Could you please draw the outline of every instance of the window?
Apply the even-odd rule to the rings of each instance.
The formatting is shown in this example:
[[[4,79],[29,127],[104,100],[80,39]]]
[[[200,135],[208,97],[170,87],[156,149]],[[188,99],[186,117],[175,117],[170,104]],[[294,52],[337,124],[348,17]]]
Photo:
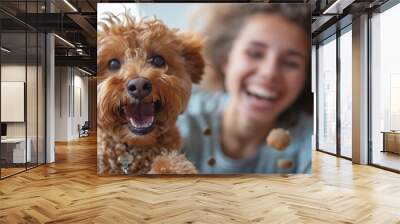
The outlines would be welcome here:
[[[336,108],[336,75],[337,77],[336,68],[336,37],[335,35],[319,45],[318,52],[318,90],[318,131],[317,135],[318,137],[317,141],[318,143],[317,148],[320,150],[332,153],[336,153]]]
[[[397,170],[400,170],[400,102],[399,98],[400,94],[400,66],[398,54],[400,51],[400,31],[397,27],[400,20],[400,3],[393,7],[379,14],[374,14],[371,20],[371,77],[370,118],[371,122],[370,129],[372,145],[371,160],[373,164]]]
[[[341,35],[339,39],[340,47],[340,107],[340,154],[345,157],[352,158],[352,33],[351,26],[349,26],[343,30]]]

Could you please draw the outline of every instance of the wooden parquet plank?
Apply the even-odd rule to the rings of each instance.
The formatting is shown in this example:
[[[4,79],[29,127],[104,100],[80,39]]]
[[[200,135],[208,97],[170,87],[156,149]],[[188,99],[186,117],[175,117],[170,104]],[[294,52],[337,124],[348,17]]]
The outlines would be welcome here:
[[[96,141],[94,136],[65,144],[56,144],[56,163],[39,167],[7,179],[0,181],[0,223],[165,223],[375,223],[400,223],[400,175],[368,166],[355,165],[348,161],[317,152],[313,152],[313,173],[309,175],[294,175],[290,177],[253,175],[238,175],[211,177],[203,176],[181,177],[172,176],[166,177],[98,177],[96,171]]]

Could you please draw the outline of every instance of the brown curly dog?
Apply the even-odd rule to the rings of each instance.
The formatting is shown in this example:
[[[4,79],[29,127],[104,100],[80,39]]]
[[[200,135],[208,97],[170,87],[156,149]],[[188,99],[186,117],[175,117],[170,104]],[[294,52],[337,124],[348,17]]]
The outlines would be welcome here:
[[[204,61],[201,53],[202,49],[202,40],[198,39],[194,35],[179,33],[177,29],[170,29],[159,20],[136,21],[129,13],[125,13],[124,18],[120,19],[111,14],[99,22],[99,30],[97,36],[97,47],[98,95],[97,105],[98,115],[98,174],[192,174],[198,172],[192,163],[188,161],[184,155],[179,153],[181,146],[181,138],[175,123],[177,118],[185,109],[191,94],[192,84],[200,82],[204,67]]]

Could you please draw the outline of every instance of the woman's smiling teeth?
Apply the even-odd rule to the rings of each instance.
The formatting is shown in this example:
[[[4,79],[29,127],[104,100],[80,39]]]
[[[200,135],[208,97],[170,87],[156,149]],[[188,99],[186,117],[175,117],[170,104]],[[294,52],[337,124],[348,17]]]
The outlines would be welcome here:
[[[256,97],[260,99],[267,100],[276,100],[278,97],[278,93],[275,91],[269,90],[264,87],[254,85],[252,86],[248,86],[246,90],[246,92],[248,95]]]

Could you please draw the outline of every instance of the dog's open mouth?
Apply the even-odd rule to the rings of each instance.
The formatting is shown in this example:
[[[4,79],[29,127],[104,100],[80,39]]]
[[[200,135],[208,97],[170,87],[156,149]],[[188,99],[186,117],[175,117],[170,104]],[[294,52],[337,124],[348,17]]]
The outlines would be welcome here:
[[[161,104],[159,101],[149,102],[137,101],[133,103],[127,104],[121,108],[124,116],[128,123],[128,127],[132,133],[139,135],[144,135],[150,133],[154,129],[155,125],[156,116],[161,108]]]

